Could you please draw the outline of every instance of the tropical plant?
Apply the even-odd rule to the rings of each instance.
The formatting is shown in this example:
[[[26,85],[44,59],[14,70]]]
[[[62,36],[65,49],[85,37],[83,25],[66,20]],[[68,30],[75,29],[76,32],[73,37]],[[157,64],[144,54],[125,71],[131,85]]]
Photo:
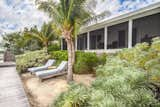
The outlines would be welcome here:
[[[25,54],[17,55],[16,58],[16,67],[18,72],[21,73],[27,72],[27,69],[31,67],[40,66],[46,62],[50,57],[50,54],[49,56],[45,49],[43,50],[39,50],[31,52],[26,52]]]
[[[158,80],[156,81],[160,82],[160,66],[159,68],[160,64],[159,65],[160,57],[160,47],[159,49],[160,45],[160,38],[154,38],[153,41],[149,47],[149,44],[145,43],[137,44],[134,48],[130,49],[126,49],[120,52],[118,55],[120,58],[127,61],[131,64],[135,65],[137,67],[144,69],[148,74],[150,79],[148,80]]]
[[[33,39],[38,40],[42,45],[43,43],[44,48],[45,46],[47,50],[48,49],[48,45],[51,44],[52,41],[57,40],[57,36],[55,34],[53,28],[52,30],[52,26],[51,23],[46,24],[45,22],[42,26],[40,32],[35,25],[34,27],[33,27],[29,30],[25,30],[24,33],[24,37],[28,40],[32,40]]]
[[[3,35],[4,47],[11,50],[14,54],[24,53],[23,52],[24,48],[25,50],[26,44],[25,46],[26,41],[22,35],[22,33],[20,32],[14,32],[16,33],[11,33]]]
[[[96,53],[86,52],[76,51],[76,60],[74,66],[74,70],[73,72],[77,74],[81,74],[94,73],[95,69],[94,68],[100,64],[104,64],[106,60],[106,56],[105,54],[100,56],[97,56]],[[56,59],[57,64],[58,64],[62,61],[64,60],[68,60],[68,56],[67,51],[54,51],[49,54],[51,54],[51,58]]]
[[[131,49],[125,49],[121,51],[118,55],[112,56],[108,56],[105,65],[101,65],[97,68],[96,73],[97,77],[95,81],[92,83],[91,87],[87,88],[87,92],[87,96],[83,99],[84,103],[80,103],[81,100],[77,100],[77,97],[69,97],[74,95],[71,94],[73,93],[67,94],[72,90],[70,89],[62,95],[56,100],[55,107],[63,107],[66,102],[67,104],[67,101],[72,102],[78,102],[79,106],[70,105],[70,107],[159,107],[160,105],[160,71],[160,38],[154,38],[152,44],[150,45],[146,43],[139,44],[134,47]],[[78,98],[82,98],[83,94],[80,94],[85,90],[81,90],[76,93],[79,97]],[[75,87],[72,91],[76,91]],[[73,98],[69,100],[68,101],[69,98]]]
[[[85,52],[76,52],[76,61],[74,65],[74,73],[81,74],[94,73],[95,71],[94,67],[95,68],[97,65],[98,67],[99,61],[98,59],[99,59],[96,54],[97,53]]]
[[[16,55],[21,54],[22,54],[26,51],[30,50],[34,51],[32,50],[37,50],[42,48],[41,44],[37,41],[32,39],[28,40],[24,37],[23,32],[23,31],[21,32],[16,32],[2,35],[3,39],[3,46],[8,49]]]
[[[86,0],[61,0],[58,2],[53,2],[52,0],[44,1],[41,2],[38,0],[39,8],[40,9],[44,10],[44,11],[49,13],[49,16],[51,16],[53,20],[53,22],[59,30],[61,34],[65,39],[67,43],[68,51],[68,70],[67,81],[69,82],[73,80],[73,66],[75,62],[75,54],[74,39],[76,35],[77,35],[81,25],[90,17],[90,13],[87,10],[85,6]]]
[[[58,98],[52,105],[52,107],[85,107],[85,104],[89,97],[89,95],[88,91],[86,87],[80,84],[81,85],[73,83],[71,85],[70,83],[69,91],[62,93]]]
[[[55,51],[60,51],[61,49],[60,48],[60,44],[58,43],[54,43],[48,46],[48,51],[49,53]]]
[[[146,72],[143,71],[143,69],[138,68],[128,63],[128,62],[117,57],[110,57],[112,58],[108,58],[105,65],[98,67],[97,71],[97,79],[92,83],[91,87],[87,88],[83,88],[86,86],[76,86],[73,88],[68,88],[70,89],[66,92],[60,95],[53,105],[53,107],[159,107],[160,105],[160,104],[156,98],[155,100],[155,96],[149,88],[149,85],[147,80],[147,76]]]
[[[144,70],[147,74],[147,79],[150,84],[150,87],[155,94],[157,99],[160,99],[160,90],[160,58],[160,39],[158,36],[157,38],[153,38],[152,43],[150,45],[146,43],[139,44],[134,47],[135,48],[130,49],[126,49],[119,53],[118,55],[121,59],[125,60],[129,63],[135,66]]]

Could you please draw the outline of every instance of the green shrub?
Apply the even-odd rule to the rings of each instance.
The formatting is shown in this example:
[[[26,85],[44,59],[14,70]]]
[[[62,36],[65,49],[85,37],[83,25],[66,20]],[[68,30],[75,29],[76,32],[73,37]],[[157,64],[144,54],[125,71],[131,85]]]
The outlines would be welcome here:
[[[160,102],[156,99],[159,99],[159,93],[160,75],[160,38],[154,38],[152,44],[150,45],[146,43],[138,44],[133,48],[131,49],[125,49],[116,55],[111,57],[107,57],[106,63],[99,66],[97,68],[96,72],[97,78],[87,90],[87,96],[85,102],[81,103],[83,106],[80,105],[80,104],[76,107],[160,107]],[[63,99],[66,99],[71,96],[66,94],[65,98],[60,99],[56,102],[67,102],[67,101]],[[75,102],[77,98],[73,98],[71,102]],[[70,107],[74,107],[76,106],[70,105]],[[75,87],[72,91],[76,90],[76,88]],[[104,58],[97,58],[102,60]],[[57,107],[59,106],[54,106]]]
[[[39,66],[45,63],[49,58],[50,57],[46,51],[47,50],[37,50],[39,51],[28,52],[24,54],[16,56],[16,68],[19,73],[22,73],[27,71],[27,67],[28,68],[36,66]]]
[[[67,51],[55,51],[51,52],[51,57],[57,61],[57,63],[58,65],[61,61],[68,60],[68,55]]]
[[[148,79],[153,82],[157,82],[155,81],[160,82],[160,61],[159,63],[160,59],[160,38],[158,37],[156,38],[154,38],[152,44],[150,46],[146,43],[139,44],[134,47],[135,48],[129,49],[125,49],[118,54],[118,55],[122,60],[126,60],[127,61],[131,64],[135,65],[135,66],[143,69],[147,72],[149,77]]]
[[[113,57],[107,59],[106,64],[98,68],[96,72],[98,77],[97,78],[88,89],[83,86],[82,90],[78,85],[73,88],[71,88],[66,92],[62,94],[61,95],[52,106],[55,107],[159,107],[160,105],[158,101],[154,97],[154,95],[150,89],[148,88],[147,75],[143,70],[127,63],[125,60],[121,60],[121,59],[117,57],[113,58]]]
[[[108,55],[105,53],[102,54],[98,55],[97,54],[98,60],[98,65],[103,65],[107,62],[106,61]]]
[[[127,63],[127,62],[122,60],[118,58],[110,58],[112,59],[106,61],[108,62],[103,66],[97,69],[98,78],[94,81],[92,86],[96,91],[99,90],[102,94],[102,90],[105,96],[103,96],[102,95],[101,100],[105,102],[105,103],[100,102],[93,99],[95,97],[93,96],[92,95],[93,102],[91,99],[90,105],[91,103],[92,107],[97,107],[101,104],[102,107],[143,107],[158,106],[158,102],[154,97],[154,96],[152,92],[148,87],[147,76],[146,72],[143,71],[145,70],[136,67]]]
[[[96,67],[98,63],[98,58],[96,54],[97,53],[92,53],[86,52],[88,53],[82,52],[77,52],[76,55],[76,62],[74,66],[74,73],[82,74],[83,73],[93,73],[94,71],[94,67]]]
[[[153,42],[151,46],[151,49],[155,50],[156,52],[160,52],[160,37],[155,37],[157,38],[153,38]]]
[[[103,54],[99,56],[96,55],[96,53],[86,52],[77,51],[76,54],[76,61],[74,67],[74,73],[83,74],[88,73],[92,73],[94,72],[94,68],[98,65],[100,64],[104,64],[106,60],[106,54]],[[51,56],[52,58],[57,60],[57,66],[61,61],[65,60],[68,60],[68,56],[67,51],[53,51],[51,54]]]
[[[87,92],[88,92],[86,87],[82,85],[75,84],[71,84],[69,90],[69,91],[62,93],[58,98],[52,105],[52,107],[85,107],[85,103],[88,99],[89,96]]]
[[[42,65],[49,57],[56,60],[56,65],[58,65],[64,60],[68,60],[68,55],[67,51],[56,51],[50,52],[50,57],[45,50],[39,50],[41,51],[28,52],[22,55],[19,55],[16,57],[17,69],[20,72],[25,72],[29,67],[38,66]],[[94,53],[85,52],[77,51],[76,54],[76,61],[74,67],[74,73],[82,74],[87,73],[94,73],[95,70],[94,69],[97,65],[102,64],[104,64],[106,60],[106,54],[101,55],[97,57],[98,56]]]
[[[48,52],[57,51],[61,50],[60,49],[60,45],[58,43],[54,43],[54,44],[48,46]]]
[[[121,59],[124,59],[128,61],[129,63],[134,64],[138,67],[144,68],[145,62],[149,60],[152,56],[152,54],[149,55],[148,52],[149,48],[149,44],[147,43],[141,43],[143,44],[138,44],[133,48],[129,49],[125,49],[121,51],[118,55]],[[146,57],[147,56],[149,57]]]

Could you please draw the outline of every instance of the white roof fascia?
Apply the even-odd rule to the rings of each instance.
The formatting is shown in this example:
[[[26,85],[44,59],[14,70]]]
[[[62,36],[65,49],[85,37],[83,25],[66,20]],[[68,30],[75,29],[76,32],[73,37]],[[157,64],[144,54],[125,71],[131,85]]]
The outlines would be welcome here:
[[[121,23],[128,21],[131,19],[133,20],[139,18],[150,15],[158,13],[160,13],[160,2],[153,4],[148,6],[135,11],[124,14],[113,18],[108,19],[102,22],[91,25],[84,27],[83,26],[80,30],[80,34],[83,33],[94,30],[102,28],[106,26],[110,26]]]

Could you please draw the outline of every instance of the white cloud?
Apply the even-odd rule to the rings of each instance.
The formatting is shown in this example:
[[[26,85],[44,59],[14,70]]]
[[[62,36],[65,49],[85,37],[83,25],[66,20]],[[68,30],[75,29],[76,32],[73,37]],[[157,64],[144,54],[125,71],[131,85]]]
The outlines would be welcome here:
[[[97,7],[95,8],[95,12],[98,14],[102,12],[107,10],[111,12],[111,16],[107,17],[106,16],[103,20],[95,21],[97,22],[92,22],[88,25],[96,24],[95,23],[101,22],[105,20],[110,19],[112,18],[120,15],[126,13],[137,10],[138,9],[142,8],[148,5],[150,5],[157,2],[160,2],[160,0],[123,0],[123,3],[122,0],[98,0],[97,3]]]
[[[96,14],[97,13],[100,13],[106,10],[110,11],[112,14],[113,15],[114,15],[127,12],[133,11],[137,9],[143,8],[145,6],[149,5],[153,3],[160,2],[160,0],[124,0],[122,1],[124,2],[120,2],[123,0],[104,0],[105,1],[99,0],[97,4],[97,9],[95,9]]]
[[[7,33],[21,30],[25,27],[30,27],[34,25],[36,25],[40,27],[43,23],[44,21],[48,21],[49,19],[46,14],[38,10],[35,5],[34,0],[0,0],[0,35],[5,32]],[[112,17],[117,15],[122,14],[126,12],[134,11],[135,10],[143,7],[156,2],[160,2],[160,0],[123,0],[123,3],[119,1],[122,1],[120,0],[103,0],[103,3],[102,0],[97,0],[97,6],[95,7],[95,11],[96,13],[100,13],[106,10],[108,10],[112,13]],[[57,1],[59,0],[55,0]]]
[[[119,0],[106,0],[102,1],[104,0],[99,0],[97,4],[97,8],[95,10],[96,13],[98,14],[106,10],[110,11],[111,13],[119,9],[120,5],[120,4]]]
[[[123,2],[120,8],[121,8],[123,12],[125,11],[129,12],[130,11],[136,10],[151,4],[158,2],[160,2],[160,0],[133,0],[135,1],[131,0],[127,0]]]
[[[0,3],[0,15],[1,13],[0,22],[0,30],[1,28],[0,34],[4,33],[2,32],[7,32],[7,33],[21,30],[25,27],[30,27],[34,25],[37,25],[39,28],[43,23],[44,21],[48,21],[49,19],[46,14],[42,12],[37,9],[34,3],[34,1],[24,0],[1,0]],[[8,3],[6,2],[9,1]]]

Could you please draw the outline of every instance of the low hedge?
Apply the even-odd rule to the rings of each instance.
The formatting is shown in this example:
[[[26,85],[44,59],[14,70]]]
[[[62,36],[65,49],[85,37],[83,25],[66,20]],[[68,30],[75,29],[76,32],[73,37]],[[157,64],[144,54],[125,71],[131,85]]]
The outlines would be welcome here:
[[[74,65],[74,73],[82,74],[83,73],[93,73],[94,71],[94,67],[97,66],[98,60],[98,58],[96,54],[95,53],[91,53],[77,52],[76,55],[76,63]]]
[[[61,61],[65,60],[68,60],[68,56],[67,51],[54,51],[49,54],[51,54],[51,58],[55,59],[57,62],[58,65]]]
[[[76,61],[74,67],[74,73],[80,74],[93,73],[94,73],[94,67],[95,67],[100,64],[104,64],[106,60],[106,54],[104,54],[97,56],[96,53],[86,52],[77,51],[76,54]],[[58,64],[63,60],[68,60],[68,56],[67,51],[55,51],[51,53],[51,57],[54,59],[56,59]]]
[[[54,43],[54,44],[48,46],[48,52],[57,51],[61,50],[60,49],[60,45],[58,43]]]
[[[28,70],[26,69],[31,67],[43,65],[49,58],[50,57],[47,52],[46,50],[37,50],[39,51],[28,52],[22,55],[20,55],[16,56],[16,67],[18,72],[21,73],[25,72]]]
[[[57,66],[64,60],[68,60],[68,55],[67,51],[56,51],[50,52],[50,55],[47,54],[47,51],[43,50],[39,50],[39,51],[30,52],[24,53],[26,54],[16,56],[16,61],[17,69],[19,73],[22,73],[27,71],[27,68],[43,65],[49,58],[55,59],[56,60],[56,64]],[[106,54],[104,54],[97,56],[96,53],[86,52],[77,51],[76,54],[76,61],[74,65],[74,73],[80,74],[93,73],[94,73],[95,70],[94,69],[95,67],[101,64],[104,64],[106,60]]]

